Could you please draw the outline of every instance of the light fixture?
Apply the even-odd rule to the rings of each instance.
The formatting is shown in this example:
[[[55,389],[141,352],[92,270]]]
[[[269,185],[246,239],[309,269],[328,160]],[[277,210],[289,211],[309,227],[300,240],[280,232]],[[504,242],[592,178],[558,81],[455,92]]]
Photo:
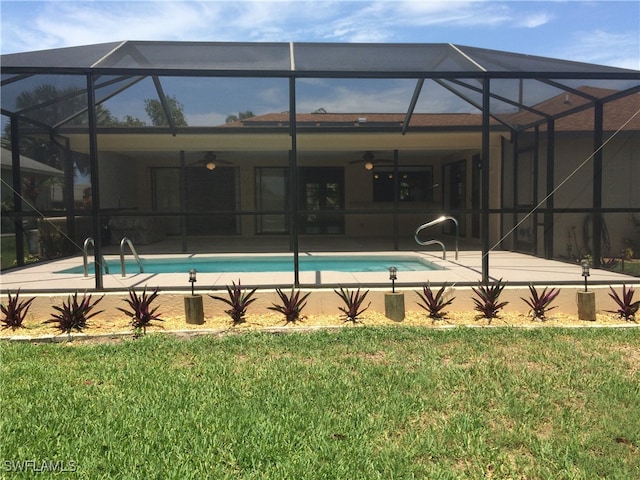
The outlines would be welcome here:
[[[582,276],[584,277],[585,285],[585,292],[587,292],[587,279],[590,275],[590,264],[588,259],[583,259],[581,264],[582,270]]]
[[[375,157],[375,156],[372,152],[368,151],[364,153],[362,158],[364,162],[364,168],[369,171],[373,169],[374,165],[373,161]]]
[[[204,159],[204,163],[206,168],[211,171],[215,169],[216,165],[215,160],[216,160],[216,156],[213,152],[209,152],[205,154]]]
[[[395,293],[395,281],[397,278],[397,267],[393,266],[389,267],[389,274],[390,274],[389,278],[392,282],[392,293]]]
[[[192,297],[193,295],[194,297],[194,284],[197,280],[196,279],[196,275],[197,271],[194,269],[190,269],[189,272],[189,281],[191,284]]]

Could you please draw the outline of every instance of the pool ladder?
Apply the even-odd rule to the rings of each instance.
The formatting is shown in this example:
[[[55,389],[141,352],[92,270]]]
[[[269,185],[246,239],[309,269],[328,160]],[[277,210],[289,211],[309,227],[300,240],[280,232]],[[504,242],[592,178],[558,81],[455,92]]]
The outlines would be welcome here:
[[[88,251],[89,245],[93,246],[95,252],[95,246],[94,239],[90,237],[84,240],[83,249],[83,259],[84,277],[88,277]],[[109,268],[102,254],[100,259],[101,265],[104,269],[105,273],[109,274]]]
[[[445,221],[453,221],[455,225],[455,260],[458,260],[458,235],[459,227],[457,219],[451,216],[441,216],[436,219],[424,224],[417,228],[415,232],[414,237],[415,241],[420,245],[425,246],[436,244],[441,246],[443,253],[443,260],[446,260],[446,249],[443,242],[434,239],[426,241],[419,240],[419,235],[421,231],[427,228],[441,223]]]
[[[124,256],[124,250],[126,244],[128,246],[135,259],[140,271],[140,273],[144,273],[143,265],[133,244],[127,237],[123,237],[120,243],[120,252],[121,274],[122,277],[126,277],[126,272]]]
[[[124,256],[124,250],[125,246],[129,246],[131,253],[133,254],[140,271],[140,273],[144,273],[144,268],[137,252],[131,241],[125,236],[120,243],[120,253],[121,275],[122,277],[126,277],[126,270]],[[84,241],[83,250],[83,260],[84,276],[88,278],[88,249],[90,245],[95,247],[95,243],[93,237],[89,237]],[[104,256],[101,255],[101,266],[104,267],[105,273],[109,274],[109,268]]]

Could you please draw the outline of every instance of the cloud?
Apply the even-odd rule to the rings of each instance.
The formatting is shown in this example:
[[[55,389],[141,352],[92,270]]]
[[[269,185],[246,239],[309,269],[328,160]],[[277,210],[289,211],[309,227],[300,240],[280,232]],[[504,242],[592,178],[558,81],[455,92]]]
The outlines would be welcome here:
[[[573,34],[569,45],[558,50],[557,55],[561,58],[569,58],[576,61],[640,70],[640,44],[637,31],[631,32],[619,32],[613,33],[602,30],[594,31],[581,31]]]
[[[563,2],[476,1],[469,0],[281,0],[119,1],[56,1],[30,2],[2,0],[2,52],[6,53],[127,40],[294,42],[451,42],[500,49],[505,45],[512,45],[511,49],[527,47],[533,53],[638,69],[638,31],[610,33],[604,30],[587,33],[588,25],[557,25],[555,21],[568,9]],[[541,27],[546,28],[544,38],[532,35]],[[586,32],[571,34],[574,28],[580,28]],[[571,42],[565,48],[561,48],[564,42]],[[593,2],[597,6],[607,2]]]
[[[394,18],[400,19],[408,25],[421,26],[455,26],[460,27],[483,26],[492,26],[505,24],[513,20],[510,10],[506,4],[502,3],[471,1],[435,1],[429,2],[410,0],[398,2],[384,2],[395,10]]]
[[[508,2],[384,0],[374,1],[239,0],[233,1],[202,1],[149,1],[37,2],[40,8],[18,7],[32,2],[6,2],[14,5],[10,8],[3,7],[2,34],[3,52],[34,50],[126,40],[231,41],[312,41],[377,42],[404,41],[405,29],[432,26],[472,28],[507,25],[531,28],[544,24],[550,18],[543,13],[533,13],[526,16],[516,15]]]
[[[529,28],[536,28],[549,23],[553,17],[547,13],[543,12],[538,12],[540,13],[535,13],[526,15],[518,21],[518,25],[522,27]]]

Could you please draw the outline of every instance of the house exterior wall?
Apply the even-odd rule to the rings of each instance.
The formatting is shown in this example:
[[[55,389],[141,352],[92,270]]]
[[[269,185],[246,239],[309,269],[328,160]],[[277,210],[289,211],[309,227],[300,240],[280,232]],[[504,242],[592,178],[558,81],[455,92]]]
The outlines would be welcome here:
[[[577,135],[567,135],[557,134],[555,144],[555,184],[558,189],[554,195],[554,208],[593,209],[593,137],[585,134]],[[622,134],[611,140],[603,149],[602,208],[636,208],[640,203],[640,136],[633,134]],[[560,212],[554,215],[554,258],[575,259],[592,252],[592,221],[590,212]],[[604,221],[603,256],[619,256],[629,242],[640,246],[640,233],[632,215],[623,213],[604,213]],[[543,135],[539,150],[540,159],[539,186],[538,196],[541,201],[546,195],[546,139]],[[611,135],[605,135],[605,139]]]

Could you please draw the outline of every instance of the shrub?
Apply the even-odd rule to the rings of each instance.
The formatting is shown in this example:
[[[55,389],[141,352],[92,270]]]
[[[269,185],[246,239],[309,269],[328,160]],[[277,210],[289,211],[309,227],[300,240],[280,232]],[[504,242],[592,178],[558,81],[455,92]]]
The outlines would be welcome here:
[[[128,304],[131,309],[127,309],[118,307],[117,309],[131,318],[130,324],[138,335],[142,330],[142,334],[146,334],[146,328],[153,320],[162,321],[160,314],[156,313],[159,307],[151,307],[152,302],[159,296],[159,289],[156,287],[150,295],[147,295],[146,286],[139,297],[134,288],[129,289],[129,299],[123,300]]]
[[[285,315],[286,321],[287,323],[292,322],[296,322],[300,317],[301,311],[306,305],[306,300],[309,296],[311,292],[309,292],[304,295],[300,296],[301,291],[292,289],[290,297],[280,289],[275,289],[281,301],[279,305],[274,303],[271,307],[268,307],[269,310],[273,310],[281,313]]]
[[[24,328],[23,322],[33,301],[36,299],[32,297],[28,300],[20,300],[19,298],[20,288],[16,293],[15,297],[12,297],[10,292],[8,292],[8,301],[7,305],[1,304],[0,309],[4,316],[2,320],[3,325],[1,329],[11,328],[15,330],[17,328]]]
[[[67,301],[63,301],[62,307],[56,306],[53,307],[59,314],[54,313],[51,318],[42,323],[56,323],[55,328],[67,333],[70,335],[72,330],[76,330],[80,332],[86,327],[89,319],[102,312],[102,311],[90,313],[93,309],[105,296],[98,298],[95,302],[91,302],[92,296],[84,293],[82,299],[78,302],[78,292],[76,291],[73,296],[69,295]]]
[[[628,321],[635,321],[635,315],[638,311],[640,307],[640,300],[633,302],[634,290],[632,286],[627,289],[625,285],[622,286],[622,294],[621,296],[610,286],[611,293],[608,294],[616,303],[618,306],[618,310],[607,310],[607,312],[616,314]]]
[[[232,283],[232,287],[227,286],[228,298],[212,295],[208,295],[213,299],[221,301],[232,307],[225,311],[232,319],[234,324],[239,324],[244,322],[244,319],[248,306],[256,300],[252,297],[256,290],[255,288],[249,291],[242,288],[239,280],[238,284]]]
[[[489,319],[496,318],[499,311],[509,303],[507,302],[499,302],[499,296],[506,285],[501,279],[494,283],[483,285],[479,283],[478,288],[471,287],[477,297],[472,299],[475,304],[475,310],[481,313],[481,318],[485,318]]]
[[[554,288],[547,292],[548,287],[545,287],[540,294],[538,292],[533,285],[529,284],[530,296],[528,299],[521,297],[521,298],[531,309],[533,319],[538,319],[542,321],[546,321],[546,312],[556,307],[550,305],[559,294],[559,290]]]
[[[362,308],[361,307],[369,291],[368,290],[362,293],[359,288],[355,292],[340,287],[339,291],[334,289],[334,292],[344,301],[344,307],[339,307],[339,310],[345,314],[345,321],[351,321],[356,323],[360,315],[369,308],[370,302],[366,307]]]
[[[432,290],[429,283],[424,286],[422,292],[416,292],[422,301],[424,303],[417,302],[417,304],[428,312],[431,319],[440,319],[446,316],[446,312],[442,312],[444,308],[452,303],[455,297],[445,300],[445,294],[447,289],[447,285],[445,282],[435,295]]]

